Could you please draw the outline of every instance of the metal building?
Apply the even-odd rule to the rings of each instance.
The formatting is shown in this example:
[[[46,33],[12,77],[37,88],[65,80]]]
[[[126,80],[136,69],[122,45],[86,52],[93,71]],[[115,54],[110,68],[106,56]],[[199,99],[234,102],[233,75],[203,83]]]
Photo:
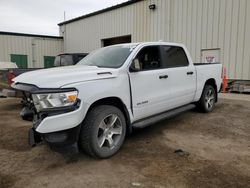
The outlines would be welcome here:
[[[184,43],[188,47],[195,62],[211,62],[220,61],[227,69],[227,76],[231,79],[241,79],[250,80],[250,0],[133,0],[105,9],[70,20],[58,24],[60,27],[60,32],[64,39],[64,50],[67,52],[89,52],[100,47],[121,42],[159,41],[159,40]]]
[[[51,67],[53,64],[55,56],[63,52],[63,38],[61,37],[50,36],[38,35],[18,33],[0,32],[0,62],[15,62],[19,68],[36,68]]]

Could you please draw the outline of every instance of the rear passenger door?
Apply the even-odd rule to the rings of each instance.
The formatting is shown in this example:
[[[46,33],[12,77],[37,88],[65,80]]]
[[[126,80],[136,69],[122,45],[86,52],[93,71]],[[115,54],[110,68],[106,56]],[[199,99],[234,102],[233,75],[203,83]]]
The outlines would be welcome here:
[[[196,73],[195,68],[192,63],[191,65],[183,48],[178,46],[166,46],[168,45],[160,47],[162,48],[163,61],[164,67],[168,69],[169,79],[170,84],[171,82],[171,96],[172,100],[171,102],[173,106],[174,107],[178,107],[192,102],[195,94],[196,86]]]

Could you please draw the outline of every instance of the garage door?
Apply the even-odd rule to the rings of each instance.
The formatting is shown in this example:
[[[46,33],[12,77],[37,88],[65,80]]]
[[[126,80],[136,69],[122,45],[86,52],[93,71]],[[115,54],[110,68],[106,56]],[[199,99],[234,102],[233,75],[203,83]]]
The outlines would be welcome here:
[[[19,69],[20,68],[28,68],[28,60],[27,55],[13,54],[11,54],[11,62],[16,63]]]
[[[44,68],[49,68],[54,67],[54,63],[55,57],[53,56],[44,56]]]
[[[131,35],[126,35],[128,36],[124,36],[116,37],[112,38],[102,39],[102,47],[108,46],[111,45],[119,44],[124,43],[131,43]]]

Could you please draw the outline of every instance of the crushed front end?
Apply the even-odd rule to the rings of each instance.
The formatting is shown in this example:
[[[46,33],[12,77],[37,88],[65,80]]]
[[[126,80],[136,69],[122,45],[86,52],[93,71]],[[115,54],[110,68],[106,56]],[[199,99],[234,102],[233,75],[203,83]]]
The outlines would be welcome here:
[[[81,102],[77,97],[79,92],[74,88],[64,88],[48,89],[40,88],[34,85],[27,84],[21,83],[13,83],[12,88],[23,92],[23,108],[20,114],[23,120],[32,121],[33,125],[28,132],[28,141],[31,146],[35,146],[35,145],[43,140],[51,144],[60,145],[73,144],[77,142],[80,129],[80,110],[79,110]]]

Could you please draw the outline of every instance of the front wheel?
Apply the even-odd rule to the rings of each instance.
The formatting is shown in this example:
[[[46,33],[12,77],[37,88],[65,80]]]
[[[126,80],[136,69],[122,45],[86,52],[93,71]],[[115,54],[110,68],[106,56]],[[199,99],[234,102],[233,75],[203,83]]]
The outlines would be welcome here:
[[[106,105],[102,105],[93,108],[88,114],[82,125],[79,140],[79,145],[82,150],[87,154],[99,158],[108,158],[115,154],[119,150],[123,143],[125,138],[126,130],[126,122],[123,113],[117,108],[113,106]]]
[[[203,112],[207,113],[212,111],[213,110],[215,106],[216,96],[216,92],[214,88],[210,85],[205,85],[204,89],[202,93],[202,95],[197,105],[199,109]]]

